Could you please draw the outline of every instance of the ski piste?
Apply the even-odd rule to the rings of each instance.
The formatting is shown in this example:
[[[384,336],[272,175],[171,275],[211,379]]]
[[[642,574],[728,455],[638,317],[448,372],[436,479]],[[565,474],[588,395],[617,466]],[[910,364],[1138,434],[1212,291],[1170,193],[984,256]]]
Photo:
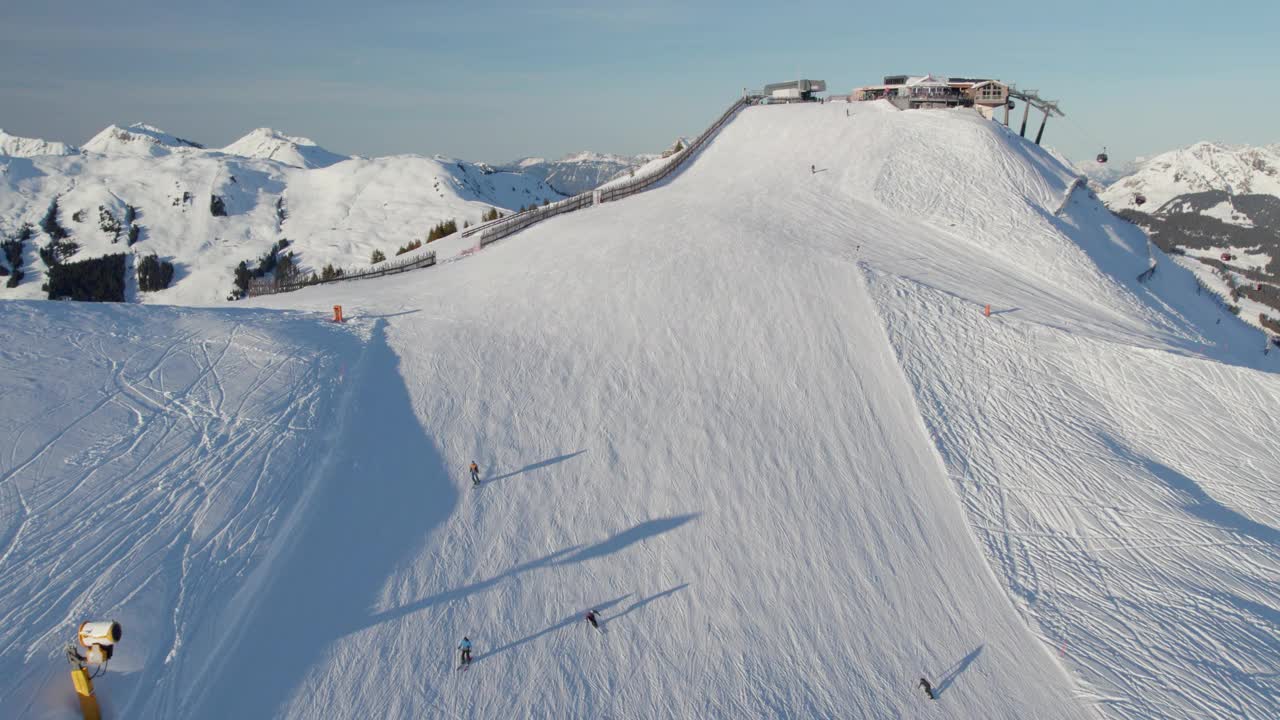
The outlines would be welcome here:
[[[863,104],[746,108],[679,172],[651,191],[537,224],[453,264],[355,283],[333,283],[224,308],[6,301],[0,385],[0,543],[0,695],[25,718],[62,720],[62,709],[46,704],[50,657],[68,615],[89,610],[165,619],[126,637],[118,661],[129,681],[100,688],[121,717],[645,717],[748,718],[795,714],[841,718],[858,705],[892,718],[924,712],[902,688],[914,673],[977,659],[945,688],[948,716],[989,720],[1084,720],[1117,706],[1130,718],[1280,717],[1280,701],[1257,674],[1223,671],[1202,645],[1229,649],[1234,668],[1271,668],[1276,648],[1258,629],[1280,601],[1274,535],[1280,498],[1265,469],[1280,466],[1280,390],[1248,327],[1196,291],[1193,277],[1155,248],[1159,271],[1138,287],[1148,256],[1141,230],[1111,216],[1047,152],[966,110],[910,113]],[[483,627],[486,652],[470,705],[451,714],[450,667],[403,662],[418,647],[444,647]],[[605,649],[574,628],[580,606],[613,601],[607,651],[570,669],[565,654]],[[511,477],[472,503],[451,478],[475,456]],[[326,321],[334,303],[366,320]],[[811,176],[803,166],[819,158],[832,171]]]

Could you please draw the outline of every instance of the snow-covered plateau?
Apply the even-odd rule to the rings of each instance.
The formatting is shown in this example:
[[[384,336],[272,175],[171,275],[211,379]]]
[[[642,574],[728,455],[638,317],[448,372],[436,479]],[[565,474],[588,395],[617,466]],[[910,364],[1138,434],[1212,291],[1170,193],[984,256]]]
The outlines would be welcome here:
[[[0,692],[7,715],[42,720],[77,716],[62,647],[82,619],[119,619],[125,634],[97,691],[108,717],[153,718],[1253,718],[1280,718],[1280,351],[1263,352],[1265,337],[1196,289],[1193,276],[1077,184],[1074,171],[1024,139],[968,110],[899,112],[880,102],[746,107],[678,172],[650,191],[555,218],[433,268],[208,307],[8,301],[0,334]],[[255,188],[232,198],[247,236],[287,187],[289,222],[304,214],[319,237],[301,256],[348,253],[341,227],[423,215],[431,193],[403,178],[402,159],[350,160],[307,171],[178,148],[164,162],[201,168],[202,189]],[[80,163],[100,178],[129,160],[68,156],[9,171],[38,179],[41,163]],[[72,207],[98,201],[105,181],[58,189]],[[465,635],[474,643],[474,663],[458,671],[456,646]],[[165,209],[172,175],[161,175],[149,205]],[[588,608],[601,610],[603,634],[582,622]],[[483,482],[473,489],[465,468],[475,460]],[[933,683],[934,702],[915,688],[921,676]],[[341,304],[347,323],[325,320]]]

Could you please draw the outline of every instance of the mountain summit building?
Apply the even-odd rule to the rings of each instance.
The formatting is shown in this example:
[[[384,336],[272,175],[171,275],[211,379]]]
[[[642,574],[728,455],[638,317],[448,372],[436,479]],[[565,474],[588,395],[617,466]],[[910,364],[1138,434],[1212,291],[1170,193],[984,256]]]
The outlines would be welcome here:
[[[989,117],[993,110],[1005,105],[1009,99],[1009,86],[998,80],[975,78],[951,78],[928,75],[922,76],[893,75],[884,77],[883,84],[855,88],[850,95],[850,101],[864,101],[886,99],[902,109],[920,109],[958,107],[979,107]]]
[[[798,79],[800,80],[768,84],[763,89],[763,94],[769,103],[788,102],[811,102],[816,100],[815,93],[826,92],[826,83],[822,80]]]

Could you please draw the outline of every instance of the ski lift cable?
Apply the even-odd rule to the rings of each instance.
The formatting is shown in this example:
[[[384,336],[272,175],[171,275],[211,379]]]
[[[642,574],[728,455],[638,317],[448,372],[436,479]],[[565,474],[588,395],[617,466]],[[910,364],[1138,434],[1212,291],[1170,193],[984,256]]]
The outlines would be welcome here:
[[[1102,149],[1097,155],[1095,159],[1100,163],[1105,163],[1109,161],[1107,146],[1099,142],[1099,138],[1087,130],[1070,116],[1063,115],[1070,127],[1078,133],[1079,137],[1086,141],[1091,145],[1097,146],[1101,145]]]

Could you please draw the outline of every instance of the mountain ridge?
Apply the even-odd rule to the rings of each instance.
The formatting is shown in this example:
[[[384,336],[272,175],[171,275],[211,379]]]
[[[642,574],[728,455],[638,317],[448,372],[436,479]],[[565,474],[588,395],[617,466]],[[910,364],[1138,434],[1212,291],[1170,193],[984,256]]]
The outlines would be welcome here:
[[[0,156],[17,157],[35,157],[49,155],[68,155],[77,154],[80,150],[75,146],[64,142],[50,141],[38,138],[30,138],[12,135],[0,128]]]
[[[576,195],[596,188],[642,165],[658,156],[654,154],[642,154],[633,156],[582,151],[568,154],[555,161],[539,157],[525,157],[495,167],[502,170],[526,173],[539,178],[566,195]]]

